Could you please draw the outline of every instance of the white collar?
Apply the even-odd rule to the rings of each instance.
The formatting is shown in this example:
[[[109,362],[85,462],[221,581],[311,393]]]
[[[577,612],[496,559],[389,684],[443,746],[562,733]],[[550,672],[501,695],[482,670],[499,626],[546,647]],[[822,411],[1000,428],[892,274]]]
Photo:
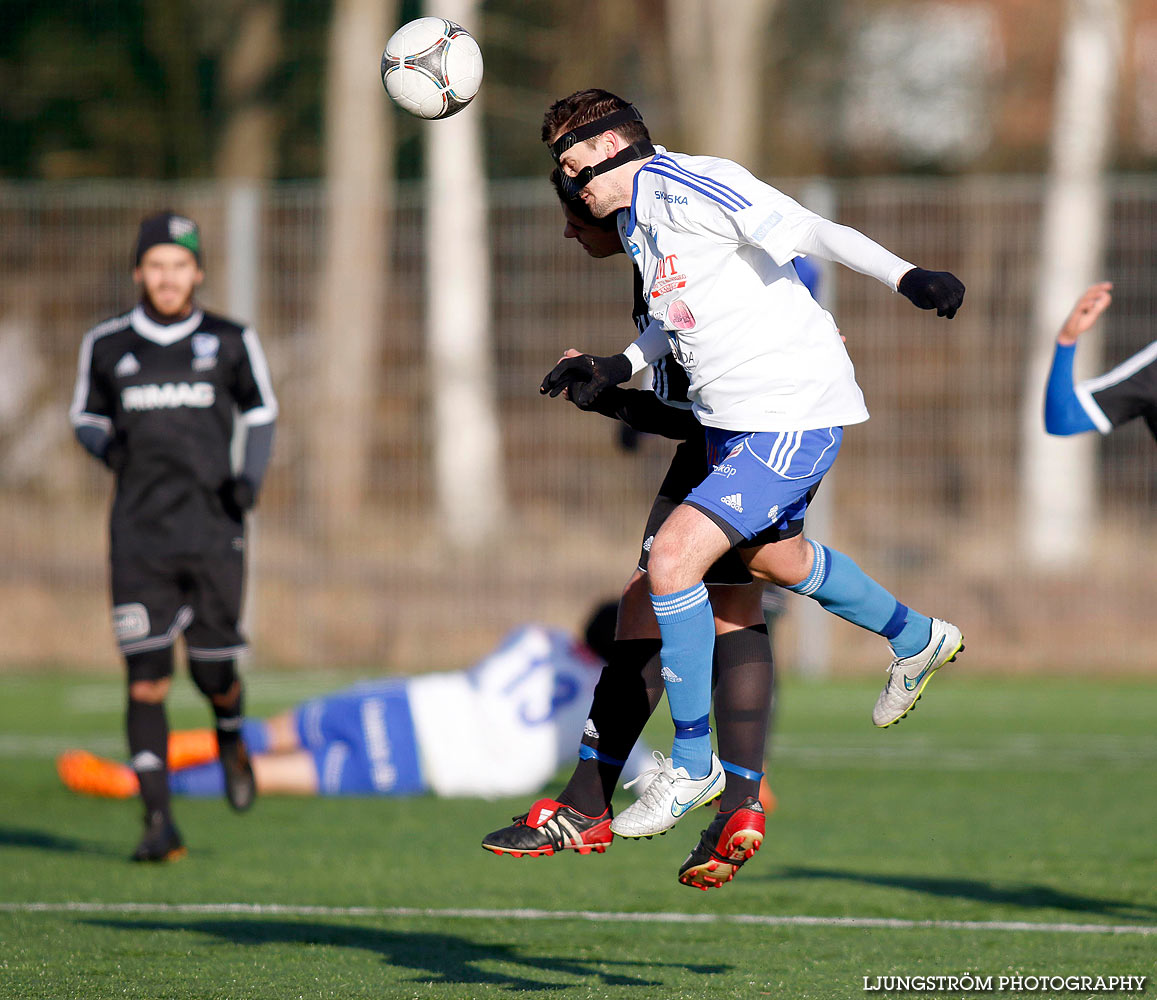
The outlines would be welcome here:
[[[202,321],[204,313],[198,308],[186,319],[176,323],[164,325],[155,322],[148,317],[142,305],[138,304],[130,315],[130,322],[134,330],[143,337],[163,346],[168,346],[184,338],[198,328]]]

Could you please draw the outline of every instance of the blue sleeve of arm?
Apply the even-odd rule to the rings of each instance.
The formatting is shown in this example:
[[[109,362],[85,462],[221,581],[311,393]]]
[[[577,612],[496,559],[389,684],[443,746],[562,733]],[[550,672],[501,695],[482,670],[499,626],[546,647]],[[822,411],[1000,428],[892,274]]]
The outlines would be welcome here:
[[[1073,372],[1076,345],[1062,345],[1058,343],[1055,349],[1054,357],[1047,384],[1044,410],[1045,428],[1049,434],[1065,436],[1095,430],[1095,424],[1084,409],[1074,391]]]

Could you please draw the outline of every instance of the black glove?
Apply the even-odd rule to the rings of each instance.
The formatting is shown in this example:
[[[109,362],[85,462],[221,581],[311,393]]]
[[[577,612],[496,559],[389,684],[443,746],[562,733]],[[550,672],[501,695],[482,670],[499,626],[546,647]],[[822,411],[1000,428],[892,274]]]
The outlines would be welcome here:
[[[920,309],[936,309],[938,316],[952,319],[964,299],[965,287],[952,273],[926,270],[915,266],[903,275],[896,289]]]
[[[242,476],[226,480],[218,490],[218,496],[227,515],[232,519],[239,522],[243,521],[244,514],[253,507],[256,499],[256,492],[252,483],[248,478]]]
[[[623,354],[606,357],[598,357],[585,354],[562,359],[544,379],[540,387],[540,393],[548,393],[553,398],[567,389],[569,398],[581,409],[588,409],[599,394],[609,387],[629,380],[632,374],[632,367],[628,358]]]
[[[119,474],[127,463],[128,455],[127,445],[118,437],[113,436],[110,440],[106,449],[101,457],[106,466],[115,474]]]

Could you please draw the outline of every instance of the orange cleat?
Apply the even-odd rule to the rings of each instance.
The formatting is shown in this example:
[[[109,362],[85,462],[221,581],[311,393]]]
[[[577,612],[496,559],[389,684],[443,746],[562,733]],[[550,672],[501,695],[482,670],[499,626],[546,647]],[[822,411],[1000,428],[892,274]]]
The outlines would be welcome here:
[[[168,745],[168,766],[170,770],[178,770],[211,762],[218,758],[218,746],[215,732],[210,728],[170,731]]]
[[[101,758],[82,750],[70,750],[59,755],[56,762],[57,771],[63,783],[70,789],[81,794],[122,799],[136,796],[139,791],[139,784],[135,773],[127,765]]]

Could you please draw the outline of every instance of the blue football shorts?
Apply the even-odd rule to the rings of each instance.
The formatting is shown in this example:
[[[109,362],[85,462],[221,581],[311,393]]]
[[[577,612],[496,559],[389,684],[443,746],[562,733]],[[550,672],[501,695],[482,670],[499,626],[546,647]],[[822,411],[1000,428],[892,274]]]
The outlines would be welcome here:
[[[421,771],[419,751],[404,680],[363,683],[325,697],[306,702],[295,711],[295,722],[301,746],[313,756],[318,770],[319,792],[324,795],[418,794],[426,789]]]
[[[743,433],[707,427],[707,455],[712,470],[688,496],[686,502],[700,510],[718,524],[734,545],[742,547],[780,539],[788,522],[800,522],[823,477],[831,467],[842,442],[842,426],[801,431]]]

